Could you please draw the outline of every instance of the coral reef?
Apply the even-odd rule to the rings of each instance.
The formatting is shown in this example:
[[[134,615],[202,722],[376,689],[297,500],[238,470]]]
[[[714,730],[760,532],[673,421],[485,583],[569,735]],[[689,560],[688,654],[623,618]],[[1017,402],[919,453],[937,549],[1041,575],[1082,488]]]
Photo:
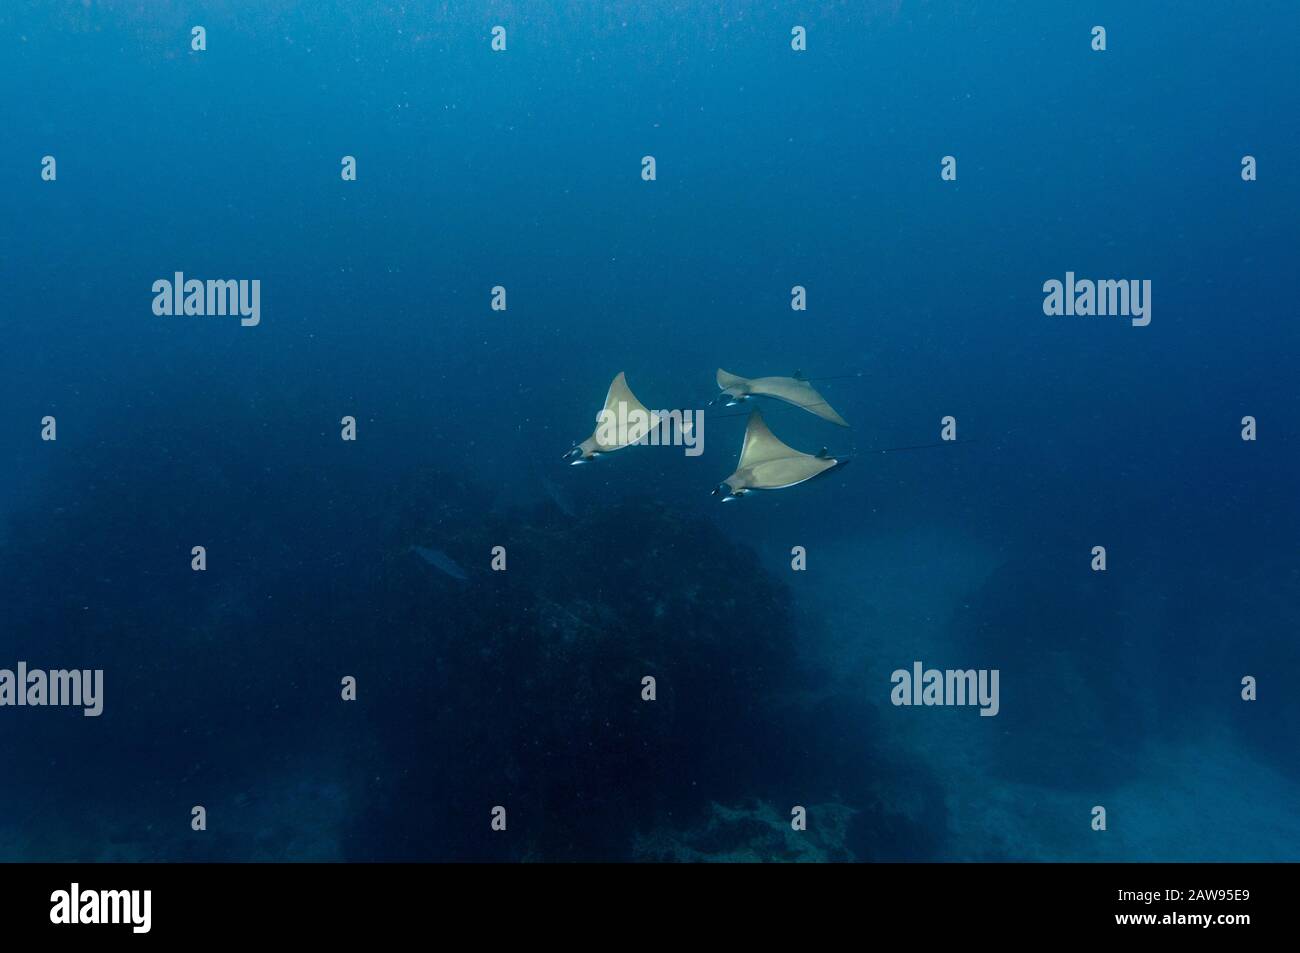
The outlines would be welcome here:
[[[749,552],[696,512],[647,499],[500,508],[474,483],[409,460],[343,462],[325,436],[285,450],[274,464],[252,456],[216,403],[185,408],[187,426],[211,434],[201,450],[161,414],[130,418],[113,441],[81,446],[52,468],[34,505],[10,519],[5,535],[24,544],[0,552],[0,593],[12,607],[6,657],[44,666],[103,667],[106,711],[100,719],[41,717],[27,710],[5,721],[0,740],[22,771],[0,796],[0,813],[24,819],[22,836],[0,830],[4,852],[39,859],[114,857],[239,860],[269,858],[578,860],[726,856],[795,859],[899,856],[944,826],[941,806],[910,820],[880,810],[871,706],[828,696],[821,677],[800,667],[789,593]],[[777,838],[767,813],[797,796],[823,821],[801,839]],[[190,836],[189,811],[197,803],[211,809],[207,834]],[[441,572],[412,547],[438,550],[464,572]],[[490,810],[507,808],[509,836],[490,830]],[[207,546],[208,570],[191,571],[189,549]],[[357,702],[340,700],[341,677],[357,679]],[[506,571],[489,567],[495,546],[506,548]],[[883,829],[861,823],[865,814],[890,819]],[[644,678],[655,678],[655,700],[642,698]],[[294,792],[329,791],[299,806]]]
[[[516,850],[548,857],[623,856],[632,827],[654,812],[695,805],[700,790],[740,788],[762,770],[765,752],[751,741],[763,732],[773,698],[798,683],[786,594],[747,553],[739,552],[712,526],[650,502],[591,506],[570,522],[517,513],[468,516],[458,525],[442,524],[435,537],[418,527],[409,538],[396,537],[375,581],[387,613],[373,638],[389,642],[385,718],[408,724],[412,714],[429,731],[416,760],[445,764],[449,752],[457,772],[415,770],[392,796],[395,811],[417,788],[444,802],[437,814],[477,804],[476,824],[492,804],[514,805],[528,822],[527,847]],[[468,585],[438,574],[407,553],[410,544],[436,544],[469,571]],[[463,843],[442,838],[441,848],[474,855],[488,846],[476,836]],[[397,731],[379,730],[397,756],[411,741],[396,723]],[[507,571],[487,569],[492,544],[507,548]],[[656,679],[656,700],[642,700],[642,678]],[[441,840],[431,828],[429,848]]]
[[[637,837],[632,848],[635,859],[659,862],[813,862],[846,861],[855,859],[844,844],[855,809],[840,804],[828,803],[808,807],[808,830],[797,831],[792,827],[790,814],[782,815],[771,803],[751,801],[733,808],[713,803],[703,825],[684,831],[659,828],[652,835]]]

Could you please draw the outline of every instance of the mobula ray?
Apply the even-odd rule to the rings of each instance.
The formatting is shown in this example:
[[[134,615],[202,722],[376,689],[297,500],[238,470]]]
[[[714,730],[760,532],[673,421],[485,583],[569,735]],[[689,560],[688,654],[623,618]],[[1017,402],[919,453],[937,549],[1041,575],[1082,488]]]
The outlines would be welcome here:
[[[636,397],[627,385],[624,372],[620,372],[611,384],[594,433],[580,444],[576,444],[563,456],[574,465],[585,463],[604,454],[639,442],[659,426],[659,415],[648,410]]]
[[[790,447],[775,437],[765,423],[760,412],[756,409],[750,415],[736,471],[713,490],[714,495],[721,496],[724,502],[736,499],[753,490],[766,490],[787,488],[807,481],[836,467],[847,464],[847,459],[831,457],[825,448],[817,455],[806,454]]]
[[[717,372],[717,383],[722,392],[713,402],[722,402],[727,406],[733,406],[755,395],[772,397],[793,404],[837,425],[848,427],[848,423],[838,414],[798,371],[793,377],[767,377],[748,379],[727,372],[719,368]]]

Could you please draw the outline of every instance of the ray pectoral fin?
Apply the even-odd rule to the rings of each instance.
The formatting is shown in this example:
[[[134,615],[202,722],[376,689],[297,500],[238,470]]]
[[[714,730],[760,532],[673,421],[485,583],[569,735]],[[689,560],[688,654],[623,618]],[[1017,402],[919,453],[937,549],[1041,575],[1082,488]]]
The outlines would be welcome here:
[[[590,459],[601,453],[609,452],[641,442],[659,425],[660,416],[646,408],[631,391],[627,384],[625,373],[620,372],[611,383],[602,409],[596,416],[596,428],[592,435],[580,445],[582,460]],[[574,453],[570,450],[566,458]]]
[[[834,462],[803,454],[762,464],[753,470],[753,489],[783,489],[795,486],[807,481],[834,467]]]
[[[716,378],[717,386],[723,390],[728,390],[737,386],[749,383],[747,379],[738,376],[719,368],[716,374]]]
[[[849,425],[814,388],[809,385],[805,385],[804,403],[798,404],[815,415],[838,425],[848,427]],[[798,403],[792,399],[791,403]]]
[[[612,446],[619,448],[642,442],[659,424],[659,415],[649,410],[633,393],[628,385],[624,374],[620,373],[613,382],[602,413],[611,418],[616,438]]]
[[[831,407],[828,403],[823,400],[819,405],[811,411],[816,415],[840,426],[849,427],[849,423]]]
[[[756,409],[750,415],[742,447],[739,466],[742,469],[770,461],[801,454],[778,439],[767,426],[760,411]]]
[[[625,372],[619,372],[613,380],[607,392],[607,396],[603,406],[604,410],[609,410],[617,405],[620,400],[626,401],[626,396],[631,391],[627,388],[626,381]]]
[[[768,377],[749,382],[753,393],[778,399],[804,409],[821,418],[845,427],[850,426],[829,404],[823,397],[804,377]]]
[[[639,400],[631,390],[626,381],[625,373],[620,372],[613,381],[606,399],[605,409],[616,412],[630,412],[635,410],[649,414],[649,410]]]

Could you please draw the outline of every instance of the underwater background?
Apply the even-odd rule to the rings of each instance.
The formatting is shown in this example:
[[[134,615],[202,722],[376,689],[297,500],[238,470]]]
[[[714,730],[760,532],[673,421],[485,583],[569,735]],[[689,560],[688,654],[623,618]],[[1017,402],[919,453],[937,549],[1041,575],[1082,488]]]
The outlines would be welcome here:
[[[1296,282],[1300,8],[1293,3],[835,2],[17,2],[0,6],[0,400],[0,667],[104,669],[104,710],[0,707],[0,860],[1300,860],[1300,561]],[[747,376],[809,374],[851,431],[773,401],[760,405],[775,434],[799,449],[851,455],[854,465],[804,485],[723,505],[708,493],[736,467],[746,408],[709,412],[698,458],[677,447],[629,448],[582,467],[565,465],[619,371],[650,408],[705,408],[719,367]],[[891,671],[925,666],[1000,670],[1001,711],[891,705]],[[1043,283],[1066,275],[1151,280],[1151,321],[1043,314]],[[186,277],[261,280],[261,322],[152,313],[154,280]],[[879,454],[937,442],[945,415],[957,419],[956,444]],[[207,808],[207,831],[190,830],[192,806]],[[508,571],[490,570],[492,547],[506,547]],[[1243,677],[1258,678],[1258,701],[1241,700]],[[508,808],[508,830],[490,829],[495,805]],[[1244,155],[1258,158],[1258,181],[1241,178]],[[207,547],[207,570],[191,571],[193,546]],[[807,808],[808,830],[791,830],[793,806]]]

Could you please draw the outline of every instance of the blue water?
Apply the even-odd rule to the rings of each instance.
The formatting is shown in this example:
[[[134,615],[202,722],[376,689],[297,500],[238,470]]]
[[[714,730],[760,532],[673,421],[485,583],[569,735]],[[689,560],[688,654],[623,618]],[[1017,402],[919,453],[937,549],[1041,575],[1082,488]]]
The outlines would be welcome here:
[[[827,2],[797,11],[772,3],[18,3],[0,8],[0,266],[5,346],[0,351],[0,667],[104,669],[104,712],[0,706],[0,859],[1299,860],[1300,596],[1295,292],[1300,9],[1291,3]],[[748,377],[806,372],[852,429],[763,400],[771,429],[795,448],[853,456],[853,465],[801,486],[721,504],[708,492],[735,469],[748,406],[707,415],[702,455],[634,446],[572,468],[560,456],[585,436],[616,373],[653,409],[705,407],[719,366]],[[1000,671],[1000,711],[891,705],[891,673],[913,665]],[[1151,321],[1043,314],[1043,283],[1066,275],[1151,280]],[[261,319],[153,314],[154,281],[189,277],[261,281]],[[937,442],[950,414],[959,440],[927,449],[875,453]],[[793,25],[807,27],[807,51],[791,50]],[[1242,181],[1244,155],[1257,157],[1258,181]],[[418,555],[437,551],[465,580]]]

